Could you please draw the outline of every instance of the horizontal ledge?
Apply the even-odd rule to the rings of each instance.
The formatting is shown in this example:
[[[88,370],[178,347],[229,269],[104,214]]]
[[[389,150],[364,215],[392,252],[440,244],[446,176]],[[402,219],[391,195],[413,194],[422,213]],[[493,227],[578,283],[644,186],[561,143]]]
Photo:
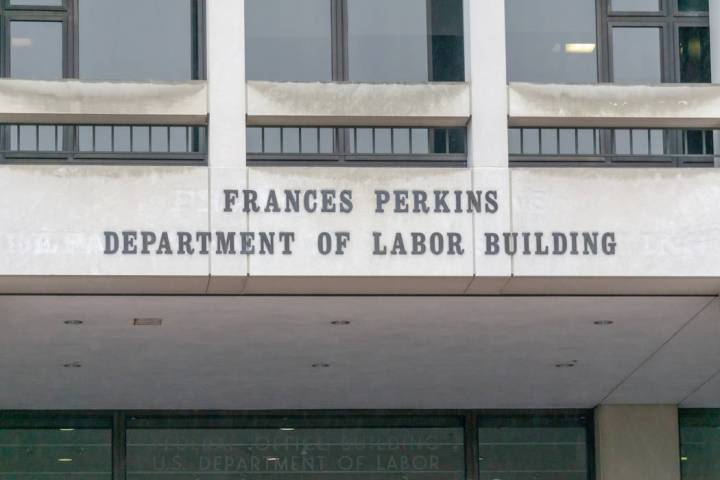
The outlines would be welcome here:
[[[678,128],[720,128],[720,85],[705,84],[621,85],[574,85],[510,83],[508,95],[509,126],[602,127],[637,127],[642,128],[655,127]]]
[[[34,80],[0,79],[0,123],[35,123],[64,124],[77,123],[203,125],[207,123],[208,114],[207,95],[207,84],[203,81],[173,82],[90,82],[75,80],[41,81]]]
[[[281,126],[290,127],[294,126],[315,127],[466,127],[470,117],[446,117],[430,116],[426,117],[376,116],[365,117],[359,116],[256,116],[247,115],[247,126],[266,126],[277,127]]]
[[[563,296],[584,295],[615,295],[626,296],[649,295],[717,295],[720,291],[720,277],[549,277],[545,276],[503,277],[484,277],[380,276],[370,277],[356,276],[99,276],[0,276],[0,295],[20,294],[157,295],[404,295],[545,295]]]
[[[470,87],[465,83],[376,84],[368,83],[329,83],[265,82],[249,81],[247,85],[248,125],[372,126],[465,126],[470,118]]]

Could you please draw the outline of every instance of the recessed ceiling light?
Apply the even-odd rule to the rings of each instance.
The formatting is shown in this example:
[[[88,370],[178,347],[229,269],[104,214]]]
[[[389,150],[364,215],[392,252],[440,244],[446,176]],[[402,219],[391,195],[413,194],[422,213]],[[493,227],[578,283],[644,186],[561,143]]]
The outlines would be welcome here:
[[[686,456],[682,456],[681,459],[681,461],[687,461],[688,459],[688,457]]]
[[[76,362],[71,362],[63,364],[63,367],[66,368],[81,368],[82,366],[83,365],[79,362],[75,361]]]
[[[163,320],[160,318],[134,318],[133,321],[133,326],[161,326]]]
[[[71,432],[75,430],[74,428],[60,428],[59,430],[63,432]]]
[[[316,363],[312,364],[312,368],[329,368],[331,364],[327,363],[321,362],[320,363]]]
[[[73,461],[73,459],[71,458],[58,458],[58,460],[56,461],[63,463],[68,463]]]
[[[596,44],[592,43],[565,43],[565,52],[571,54],[589,54],[594,52],[596,48]]]
[[[594,321],[593,324],[599,326],[606,326],[613,325],[614,323],[614,321],[610,320],[600,320],[598,321]]]
[[[65,320],[63,323],[66,325],[76,326],[83,325],[84,323],[84,321],[80,320]]]
[[[335,320],[331,322],[332,325],[337,326],[345,326],[350,324],[351,322],[347,320]]]
[[[296,428],[287,427],[283,427],[279,429],[282,431],[294,431],[295,429]]]

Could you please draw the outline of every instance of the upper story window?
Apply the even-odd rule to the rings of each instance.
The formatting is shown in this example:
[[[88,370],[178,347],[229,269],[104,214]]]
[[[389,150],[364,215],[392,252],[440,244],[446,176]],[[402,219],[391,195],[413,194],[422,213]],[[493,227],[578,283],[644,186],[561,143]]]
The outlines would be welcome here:
[[[200,78],[204,76],[201,58],[202,45],[200,4],[199,0],[72,0],[0,0],[0,16],[6,27],[0,37],[2,76],[16,78],[43,79],[76,78],[91,80],[153,80],[170,81]]]
[[[507,0],[506,5],[507,43],[507,59],[508,77],[510,81],[524,81],[544,83],[591,83],[597,81],[597,43],[595,8],[594,0]]]
[[[652,84],[666,82],[710,82],[710,50],[707,0],[546,0],[506,0],[508,58],[507,59],[509,81],[526,81],[544,83],[581,83],[608,82],[631,84]]]
[[[464,80],[464,48],[462,0],[303,0],[246,0],[246,51],[247,77],[251,80],[297,81],[415,82]]]

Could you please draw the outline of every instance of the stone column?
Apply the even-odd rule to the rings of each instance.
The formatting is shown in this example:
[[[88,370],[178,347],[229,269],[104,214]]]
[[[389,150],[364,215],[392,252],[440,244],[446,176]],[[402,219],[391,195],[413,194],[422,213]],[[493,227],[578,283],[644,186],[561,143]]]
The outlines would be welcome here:
[[[505,37],[505,0],[464,0],[465,20],[466,79],[471,85],[472,107],[468,144],[469,148],[468,157],[469,166],[473,168],[486,167],[508,167],[507,104],[507,91]]]
[[[602,405],[595,410],[596,480],[680,480],[679,429],[677,407],[673,405]]]
[[[711,57],[711,73],[712,83],[720,83],[720,0],[709,0],[709,19],[710,35]],[[720,131],[716,130],[714,134],[715,167],[720,167]]]
[[[245,0],[208,0],[207,5],[207,63],[210,119],[209,126],[209,163],[211,167],[246,167],[246,139],[245,135],[246,119],[245,39],[244,18]]]

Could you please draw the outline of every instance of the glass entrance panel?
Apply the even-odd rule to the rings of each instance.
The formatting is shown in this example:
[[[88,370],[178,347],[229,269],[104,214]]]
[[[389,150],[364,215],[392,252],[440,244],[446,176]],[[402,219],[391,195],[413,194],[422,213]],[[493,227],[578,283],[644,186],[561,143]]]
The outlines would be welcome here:
[[[251,480],[339,478],[351,480],[376,480],[390,478],[410,480],[461,480],[465,477],[463,428],[295,428],[289,426],[280,428],[242,429],[134,429],[128,430],[128,480],[177,480],[203,479],[224,480],[241,478]]]

